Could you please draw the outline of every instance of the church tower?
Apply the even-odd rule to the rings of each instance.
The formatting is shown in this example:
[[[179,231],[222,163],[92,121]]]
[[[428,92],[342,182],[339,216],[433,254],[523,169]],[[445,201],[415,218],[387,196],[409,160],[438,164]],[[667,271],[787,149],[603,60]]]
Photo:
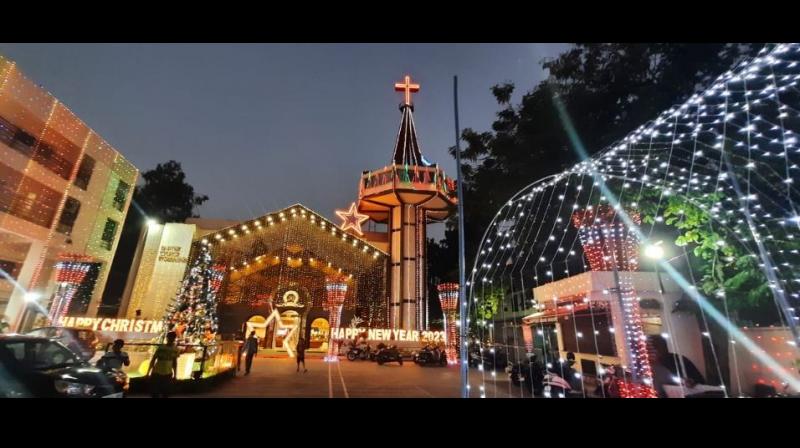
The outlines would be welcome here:
[[[426,227],[428,223],[445,220],[454,210],[457,200],[454,178],[449,180],[441,168],[426,161],[422,154],[417,138],[413,116],[414,106],[411,100],[411,94],[419,91],[420,86],[411,82],[410,76],[405,76],[404,81],[395,84],[395,90],[404,93],[404,101],[400,104],[401,120],[390,164],[384,168],[364,173],[360,180],[357,211],[374,222],[386,224],[386,241],[390,255],[389,284],[389,323],[392,328],[411,330],[426,330],[428,323],[428,304],[426,258]]]

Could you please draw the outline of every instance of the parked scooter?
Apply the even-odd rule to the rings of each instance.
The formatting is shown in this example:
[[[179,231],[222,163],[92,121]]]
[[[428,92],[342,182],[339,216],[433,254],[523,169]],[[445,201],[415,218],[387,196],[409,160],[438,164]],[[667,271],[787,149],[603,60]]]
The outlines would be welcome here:
[[[554,398],[567,398],[571,396],[583,395],[581,388],[583,387],[580,373],[576,371],[573,367],[575,363],[575,356],[573,352],[568,352],[566,360],[560,360],[555,364],[547,368],[543,380],[543,393],[545,397]]]

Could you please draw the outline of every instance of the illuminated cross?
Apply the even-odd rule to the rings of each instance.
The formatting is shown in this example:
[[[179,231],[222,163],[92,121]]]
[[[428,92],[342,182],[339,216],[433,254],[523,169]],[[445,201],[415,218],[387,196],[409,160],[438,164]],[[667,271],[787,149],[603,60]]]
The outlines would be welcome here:
[[[404,91],[405,99],[404,105],[411,105],[411,92],[418,92],[420,89],[420,84],[411,84],[411,79],[409,75],[405,75],[403,83],[395,83],[395,91]]]
[[[355,202],[351,204],[349,211],[339,210],[334,211],[343,221],[340,227],[343,232],[351,228],[360,235],[364,235],[361,229],[361,224],[370,218],[368,216],[358,213]]]

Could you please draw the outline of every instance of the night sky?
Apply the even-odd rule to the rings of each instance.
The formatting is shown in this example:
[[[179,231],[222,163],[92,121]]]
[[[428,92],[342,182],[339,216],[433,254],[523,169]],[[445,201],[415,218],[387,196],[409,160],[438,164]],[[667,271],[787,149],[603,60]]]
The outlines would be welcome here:
[[[489,87],[508,80],[516,84],[515,102],[546,75],[539,64],[543,58],[556,56],[569,46],[562,44],[101,44],[0,44],[0,54],[13,60],[29,78],[45,87],[143,171],[171,159],[181,162],[195,191],[211,198],[200,210],[200,216],[211,218],[245,219],[298,202],[334,219],[334,208],[345,208],[356,199],[358,177],[362,171],[383,167],[389,162],[399,123],[401,94],[393,91],[393,84],[408,73],[422,88],[414,97],[416,126],[422,151],[429,161],[441,164],[450,175],[455,175],[455,164],[446,149],[454,144],[452,76],[459,75],[460,127],[488,131],[498,108]],[[430,235],[441,238],[441,224]]]

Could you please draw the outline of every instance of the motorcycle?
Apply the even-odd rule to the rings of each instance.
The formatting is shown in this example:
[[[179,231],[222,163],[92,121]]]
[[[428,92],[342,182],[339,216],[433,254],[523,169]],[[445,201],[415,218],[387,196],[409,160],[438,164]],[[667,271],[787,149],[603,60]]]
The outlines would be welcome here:
[[[535,357],[532,358],[526,362],[515,364],[511,364],[507,370],[510,380],[515,387],[525,387],[527,391],[535,396],[541,396],[544,388],[543,381],[544,377],[543,373],[545,369],[537,362]]]
[[[425,346],[420,352],[415,353],[413,359],[416,364],[422,366],[447,366],[447,358],[444,351],[435,350],[429,346]]]
[[[477,367],[483,364],[483,368],[489,370],[502,368],[508,365],[508,356],[504,349],[498,346],[488,346],[482,347],[476,344],[470,348],[468,356],[468,363],[470,367]]]
[[[544,394],[560,398],[569,398],[570,395],[577,396],[584,396],[582,375],[573,368],[576,362],[576,358],[573,352],[568,352],[565,360],[559,359],[558,364],[552,366],[548,365],[543,382],[545,386]]]
[[[388,346],[390,347],[380,348],[379,350],[375,355],[375,360],[377,361],[378,365],[382,365],[387,362],[398,362],[402,367],[403,361],[401,354],[396,346]]]
[[[572,368],[573,362],[569,360],[558,368],[554,368],[551,364],[546,368],[537,362],[536,356],[532,356],[527,362],[511,365],[507,370],[511,383],[517,387],[523,387],[534,396],[543,396],[549,398],[566,398],[572,396],[577,396],[579,374]]]
[[[543,386],[543,395],[548,398],[565,398],[569,396],[573,390],[571,384],[566,380],[557,374],[547,370],[542,382]]]
[[[371,350],[369,346],[365,348],[351,346],[348,351],[346,356],[349,361],[366,360],[373,361],[375,357],[375,353]]]

